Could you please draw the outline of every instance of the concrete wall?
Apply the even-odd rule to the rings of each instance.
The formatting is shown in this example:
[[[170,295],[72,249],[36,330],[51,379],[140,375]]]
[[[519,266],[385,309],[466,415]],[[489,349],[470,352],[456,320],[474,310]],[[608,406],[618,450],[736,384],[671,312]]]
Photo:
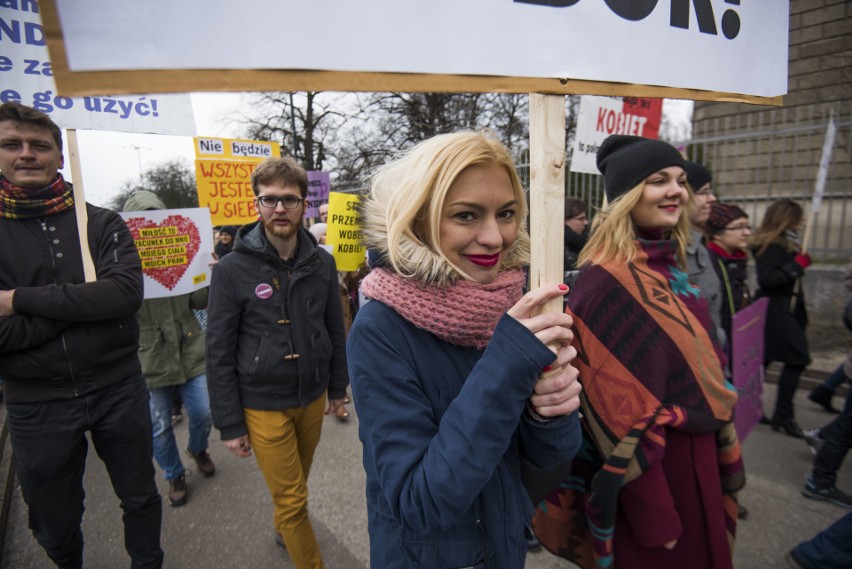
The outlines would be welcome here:
[[[807,334],[812,353],[847,349],[852,343],[852,336],[842,323],[842,312],[850,295],[843,283],[844,266],[835,266],[815,265],[808,268],[804,282],[806,303],[809,319]]]

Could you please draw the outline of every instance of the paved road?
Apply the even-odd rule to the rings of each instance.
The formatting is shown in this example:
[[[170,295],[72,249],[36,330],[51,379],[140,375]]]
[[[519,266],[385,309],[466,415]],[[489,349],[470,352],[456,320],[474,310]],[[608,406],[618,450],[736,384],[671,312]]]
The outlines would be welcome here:
[[[180,509],[164,505],[163,546],[166,552],[165,569],[190,569],[206,567],[233,569],[248,567],[255,569],[292,567],[286,554],[273,543],[272,514],[267,491],[253,459],[235,459],[216,439],[210,449],[218,468],[216,476],[208,480],[195,473],[188,480],[190,495],[188,504]],[[846,513],[834,505],[807,500],[799,494],[802,483],[813,458],[804,443],[774,432],[765,426],[758,426],[743,446],[749,483],[741,498],[751,513],[747,521],[740,523],[735,562],[736,569],[784,569],[783,552]],[[364,493],[364,478],[357,435],[357,419],[352,412],[350,422],[344,425],[328,417],[310,481],[310,511],[328,569],[356,569],[369,567],[369,554]],[[88,499],[84,524],[87,569],[111,569],[130,566],[122,542],[120,510],[101,462],[91,450],[85,480]],[[26,526],[26,515],[19,489],[15,487],[1,569],[49,569],[53,566],[37,545]],[[797,398],[797,413],[804,428],[819,426],[831,418],[807,401],[802,390]],[[544,551],[528,555],[527,567],[531,569],[567,569],[575,566]],[[852,492],[852,457],[841,472],[839,486]],[[180,443],[186,443],[186,421],[176,427]],[[158,469],[160,492],[165,496],[168,488]],[[768,384],[765,402],[774,400],[774,386]]]

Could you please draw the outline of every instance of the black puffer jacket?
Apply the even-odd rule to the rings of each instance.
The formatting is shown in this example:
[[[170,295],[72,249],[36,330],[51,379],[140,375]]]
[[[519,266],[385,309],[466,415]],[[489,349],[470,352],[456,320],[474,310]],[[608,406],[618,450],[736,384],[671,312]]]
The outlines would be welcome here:
[[[0,318],[0,376],[5,382],[5,398],[11,403],[34,402],[72,398],[87,394],[141,373],[141,368],[137,357],[138,331],[135,314],[141,305],[143,290],[141,266],[136,248],[123,220],[111,211],[87,204],[89,248],[96,268],[97,282],[85,283],[75,212],[72,208],[43,218],[17,220],[0,218],[0,290],[15,290],[13,304],[16,315]]]
[[[292,266],[285,263],[265,237],[261,223],[256,222],[240,228],[232,253],[221,259],[212,272],[208,310],[207,355],[207,371],[213,421],[225,441],[247,434],[242,408],[269,410],[306,407],[328,389],[329,399],[342,399],[349,384],[345,350],[345,334],[335,261],[329,253],[318,247],[312,235],[300,228],[297,251]]]

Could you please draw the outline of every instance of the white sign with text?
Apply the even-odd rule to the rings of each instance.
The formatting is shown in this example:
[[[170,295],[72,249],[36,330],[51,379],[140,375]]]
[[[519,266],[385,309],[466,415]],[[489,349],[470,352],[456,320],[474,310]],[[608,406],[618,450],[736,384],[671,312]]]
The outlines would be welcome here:
[[[31,1],[5,2],[0,21],[0,103],[14,101],[30,106],[48,114],[56,124],[64,128],[190,136],[197,134],[190,95],[91,96],[76,98],[58,96],[37,4]]]
[[[787,92],[789,0],[732,1],[728,0],[432,0],[428,2],[310,0],[254,0],[250,9],[226,0],[149,0],[143,9],[129,9],[125,3],[108,0],[56,0],[70,71],[96,71],[158,69],[287,69],[555,78],[641,84],[776,97]],[[286,44],[305,49],[271,49],[268,38],[280,38],[282,22],[299,22],[287,27]],[[250,35],[235,36],[235,30],[250,30]]]

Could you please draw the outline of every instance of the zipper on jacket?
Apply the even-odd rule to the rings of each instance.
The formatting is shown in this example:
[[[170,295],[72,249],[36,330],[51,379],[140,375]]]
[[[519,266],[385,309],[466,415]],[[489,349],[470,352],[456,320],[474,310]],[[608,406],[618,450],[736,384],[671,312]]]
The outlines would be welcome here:
[[[79,396],[79,390],[67,346],[64,331],[60,335],[62,345],[68,367],[74,393],[75,397]],[[45,236],[50,256],[52,272],[53,272],[54,284],[60,284],[56,282],[57,274],[57,270],[55,262],[55,253],[53,249],[47,225],[44,220],[39,220],[43,232]]]
[[[119,235],[117,231],[113,233],[113,240],[114,248],[113,252],[114,260],[117,264],[119,262],[118,251],[119,239]]]

